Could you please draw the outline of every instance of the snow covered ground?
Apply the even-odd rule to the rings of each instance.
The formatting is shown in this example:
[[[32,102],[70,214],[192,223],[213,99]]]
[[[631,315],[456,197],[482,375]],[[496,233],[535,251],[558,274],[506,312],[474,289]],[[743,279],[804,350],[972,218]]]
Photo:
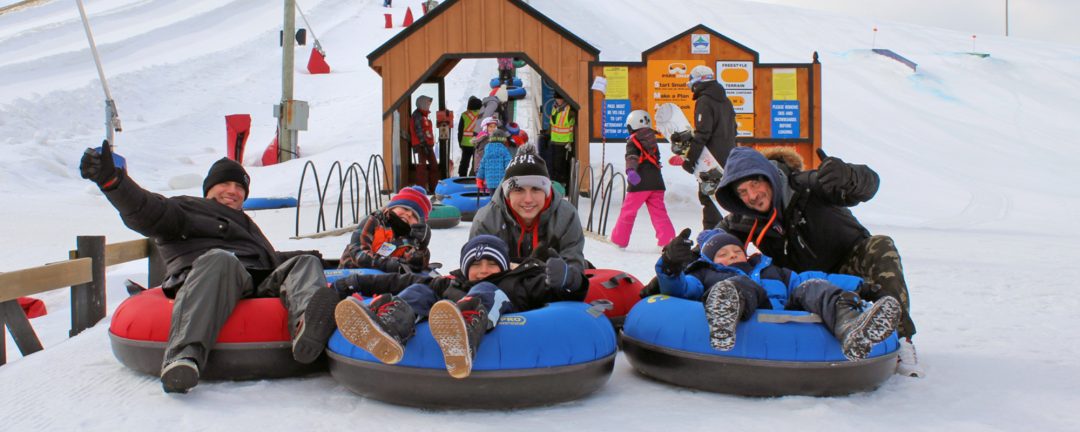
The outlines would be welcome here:
[[[67,289],[41,294],[51,314],[31,321],[47,349],[22,359],[7,335],[9,364],[0,369],[0,430],[384,429],[388,423],[406,430],[482,429],[656,430],[676,425],[690,429],[913,430],[1080,430],[1079,296],[1073,292],[1080,227],[1067,215],[1080,212],[1080,192],[1069,176],[1080,160],[1074,141],[1080,130],[1080,48],[999,37],[979,38],[979,51],[992,53],[989,59],[967,56],[967,34],[774,5],[727,0],[692,0],[601,2],[534,0],[530,4],[601,50],[602,60],[638,60],[640,52],[700,22],[761,53],[762,62],[809,62],[815,50],[823,63],[824,149],[831,155],[873,167],[883,178],[878,196],[854,210],[873,232],[894,236],[903,256],[919,335],[915,339],[927,376],[922,380],[894,377],[876,392],[841,398],[748,399],[687,390],[643,379],[621,358],[609,383],[589,398],[552,407],[505,412],[436,412],[391,406],[355,396],[326,375],[276,381],[203,383],[187,396],[164,396],[157,381],[126,369],[113,358],[107,336],[108,319],[70,340]],[[256,159],[273,136],[272,106],[280,97],[280,3],[245,0],[87,0],[86,5],[123,124],[117,151],[129,159],[131,177],[148,189],[168,195],[197,194],[208,165],[224,155],[224,115],[250,113],[253,121],[246,159]],[[78,164],[83,148],[101,144],[104,99],[75,4],[56,1],[0,16],[0,200],[0,272],[64,260],[77,235],[107,235],[110,243],[137,238],[90,183],[79,178]],[[380,81],[364,57],[400,29],[383,29],[381,1],[309,0],[300,2],[326,50],[333,74],[312,76],[303,67],[311,47],[297,48],[296,98],[311,102],[310,130],[299,135],[303,154],[324,172],[333,161],[366,163],[369,155],[380,151]],[[600,267],[621,268],[646,281],[657,256],[648,217],[642,213],[628,251],[589,239],[585,255]],[[293,211],[263,211],[252,216],[279,250],[318,249],[331,256],[341,253],[346,237],[289,241],[294,229]],[[483,92],[494,73],[494,60],[463,61],[447,79],[448,106],[459,113],[470,95]],[[677,228],[701,226],[692,180],[677,168],[668,168],[668,205]],[[251,169],[253,197],[295,195],[302,161]],[[144,261],[108,268],[109,312],[127,296],[121,282],[146,278]],[[452,267],[468,232],[468,224],[435,233],[434,260]],[[872,28],[879,28],[877,47],[891,49],[919,64],[918,73],[868,51]],[[306,189],[300,232],[314,231],[313,188]],[[398,0],[390,11],[400,23],[408,5],[418,14],[420,2]],[[605,159],[621,169],[622,145],[609,145]],[[183,186],[184,176],[200,179]],[[597,143],[593,163],[601,162]]]

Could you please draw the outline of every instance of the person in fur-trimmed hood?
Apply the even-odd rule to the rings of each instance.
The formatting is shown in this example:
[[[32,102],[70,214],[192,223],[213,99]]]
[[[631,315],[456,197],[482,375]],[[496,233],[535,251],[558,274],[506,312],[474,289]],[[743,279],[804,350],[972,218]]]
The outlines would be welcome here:
[[[539,157],[535,144],[527,143],[521,147],[506,169],[502,182],[496,187],[490,203],[478,211],[473,220],[470,237],[485,234],[496,236],[509,245],[511,260],[516,262],[529,256],[543,243],[556,250],[565,261],[583,272],[586,267],[583,251],[585,242],[577,209],[552,188],[545,161]]]
[[[834,157],[825,157],[817,170],[804,170],[803,159],[794,149],[780,147],[765,149],[764,153],[751,148],[740,147],[732,150],[725,166],[725,173],[716,195],[717,202],[730,213],[717,227],[736,236],[747,245],[753,244],[764,254],[773,258],[776,264],[799,272],[818,271],[853,275],[882,286],[883,292],[900,300],[904,310],[898,332],[903,339],[898,373],[910,376],[922,376],[923,372],[917,363],[910,338],[917,331],[910,315],[910,303],[899,254],[892,239],[887,236],[872,236],[847,208],[872,199],[879,188],[879,176],[867,166],[850,164]]]

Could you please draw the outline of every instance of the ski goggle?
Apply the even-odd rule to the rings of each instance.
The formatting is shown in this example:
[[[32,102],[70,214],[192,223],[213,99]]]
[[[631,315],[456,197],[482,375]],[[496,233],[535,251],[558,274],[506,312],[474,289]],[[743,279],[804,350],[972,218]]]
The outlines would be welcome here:
[[[687,83],[688,87],[692,88],[696,83],[704,81],[712,80],[715,78],[711,75],[702,75],[702,76],[695,78],[690,79]]]
[[[674,74],[681,74],[686,73],[687,69],[686,65],[681,63],[673,63],[668,66],[669,73]]]

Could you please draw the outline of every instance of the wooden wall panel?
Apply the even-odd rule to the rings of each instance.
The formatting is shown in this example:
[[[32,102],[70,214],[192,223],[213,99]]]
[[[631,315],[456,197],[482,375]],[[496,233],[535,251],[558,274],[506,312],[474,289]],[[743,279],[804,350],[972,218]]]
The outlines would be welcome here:
[[[754,123],[754,138],[767,138],[771,133],[771,104],[773,88],[772,81],[773,77],[772,68],[755,68],[754,73],[755,100],[754,105],[755,114]]]

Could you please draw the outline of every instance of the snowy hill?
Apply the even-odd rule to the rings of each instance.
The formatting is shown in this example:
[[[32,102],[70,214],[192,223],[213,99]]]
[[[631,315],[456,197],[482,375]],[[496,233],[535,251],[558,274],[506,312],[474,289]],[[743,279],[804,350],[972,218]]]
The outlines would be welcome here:
[[[640,52],[694,25],[702,23],[759,52],[763,62],[808,62],[817,50],[823,65],[824,150],[849,162],[868,164],[882,176],[882,188],[873,200],[853,210],[874,233],[893,235],[903,255],[918,334],[915,340],[929,377],[921,380],[892,377],[879,391],[842,398],[747,399],[685,390],[643,379],[621,358],[608,385],[586,399],[552,407],[504,413],[434,412],[391,406],[357,397],[326,375],[278,381],[202,383],[187,397],[164,396],[157,381],[126,369],[112,357],[107,338],[108,319],[70,340],[67,289],[42,294],[51,314],[31,321],[47,349],[22,360],[8,335],[7,354],[13,362],[0,368],[0,430],[382,429],[389,423],[406,430],[493,429],[656,430],[677,425],[688,429],[917,430],[1077,430],[1080,426],[1080,351],[1076,258],[1080,227],[1071,221],[1080,209],[1080,193],[1070,175],[1080,163],[1075,137],[1080,134],[1080,48],[1000,37],[979,38],[978,50],[993,55],[985,59],[960,54],[970,49],[968,34],[773,5],[729,0],[600,1],[532,0],[531,5],[602,51],[601,60],[638,60]],[[128,158],[131,175],[142,187],[168,195],[200,193],[201,180],[174,191],[169,181],[192,174],[201,179],[212,162],[224,155],[224,115],[249,113],[253,120],[246,159],[256,159],[273,136],[272,105],[280,99],[280,3],[245,0],[86,0],[87,11],[123,124],[117,151]],[[136,238],[100,193],[77,173],[82,151],[103,139],[104,98],[74,1],[55,1],[0,16],[0,150],[0,272],[64,260],[77,235],[104,234],[112,242]],[[312,76],[303,68],[311,47],[298,47],[295,98],[311,102],[310,130],[299,135],[302,153],[324,170],[334,161],[366,163],[369,154],[381,151],[380,80],[364,57],[401,29],[383,29],[383,13],[392,13],[399,24],[408,5],[418,14],[420,1],[398,0],[390,11],[378,1],[306,0],[300,3],[327,52],[333,74]],[[600,267],[622,268],[647,281],[656,256],[648,218],[641,214],[628,252],[589,239],[585,255]],[[269,211],[253,216],[279,250],[319,249],[331,257],[340,253],[347,239],[292,240],[293,212]],[[484,90],[495,69],[493,60],[463,61],[447,79],[448,106],[458,112],[469,96]],[[700,227],[700,213],[688,175],[668,167],[668,203],[676,226]],[[303,161],[250,170],[253,196],[294,195]],[[469,230],[464,226],[435,233],[434,260],[452,266]],[[108,268],[110,311],[126,297],[122,280],[145,278],[144,262]],[[918,73],[868,51],[873,28],[879,28],[876,47],[890,49],[918,63]],[[315,219],[309,206],[301,219],[301,232],[308,232]],[[619,162],[623,146],[611,145],[606,160]]]

